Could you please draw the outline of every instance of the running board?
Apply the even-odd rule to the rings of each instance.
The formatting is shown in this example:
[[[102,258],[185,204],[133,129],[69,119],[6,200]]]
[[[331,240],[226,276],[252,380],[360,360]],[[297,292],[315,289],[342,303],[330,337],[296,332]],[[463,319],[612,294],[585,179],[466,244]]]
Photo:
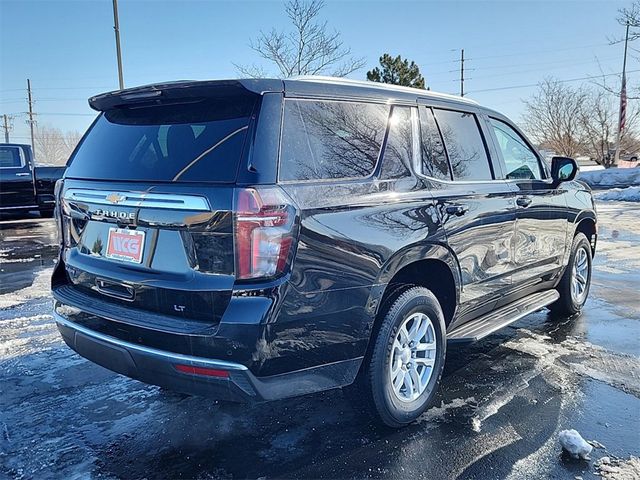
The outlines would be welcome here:
[[[528,296],[490,312],[476,319],[462,325],[447,333],[447,341],[452,343],[475,342],[516,321],[531,313],[556,301],[560,295],[556,290],[546,290]]]

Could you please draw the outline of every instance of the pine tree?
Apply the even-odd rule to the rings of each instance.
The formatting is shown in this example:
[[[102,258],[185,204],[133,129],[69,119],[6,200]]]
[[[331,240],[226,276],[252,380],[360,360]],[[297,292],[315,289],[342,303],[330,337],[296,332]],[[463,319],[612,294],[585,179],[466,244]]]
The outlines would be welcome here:
[[[379,60],[381,68],[377,67],[367,72],[367,80],[371,81],[405,86],[422,89],[426,89],[424,77],[421,74],[418,66],[415,62],[404,59],[399,55],[395,58],[390,55],[385,53]]]

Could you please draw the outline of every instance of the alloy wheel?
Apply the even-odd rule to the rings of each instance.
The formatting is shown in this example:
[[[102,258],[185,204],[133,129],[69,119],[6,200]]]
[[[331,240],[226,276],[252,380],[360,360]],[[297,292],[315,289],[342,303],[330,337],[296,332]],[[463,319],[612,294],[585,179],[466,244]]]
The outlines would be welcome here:
[[[572,298],[576,304],[581,304],[584,300],[586,295],[588,283],[589,264],[588,259],[588,254],[585,247],[580,247],[576,252],[572,270],[571,291]]]
[[[410,402],[416,400],[426,389],[434,370],[437,348],[435,331],[432,321],[426,314],[418,312],[410,315],[403,321],[398,330],[391,349],[389,367],[389,374],[392,390],[397,399],[404,402]]]

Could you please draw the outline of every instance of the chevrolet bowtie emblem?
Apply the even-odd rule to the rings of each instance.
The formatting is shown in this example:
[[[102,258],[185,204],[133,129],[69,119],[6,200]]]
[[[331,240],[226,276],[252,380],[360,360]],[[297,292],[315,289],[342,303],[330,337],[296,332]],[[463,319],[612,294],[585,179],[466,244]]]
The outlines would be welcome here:
[[[126,200],[128,198],[127,197],[121,194],[117,193],[112,193],[106,196],[106,200],[113,204],[117,204],[122,202]]]

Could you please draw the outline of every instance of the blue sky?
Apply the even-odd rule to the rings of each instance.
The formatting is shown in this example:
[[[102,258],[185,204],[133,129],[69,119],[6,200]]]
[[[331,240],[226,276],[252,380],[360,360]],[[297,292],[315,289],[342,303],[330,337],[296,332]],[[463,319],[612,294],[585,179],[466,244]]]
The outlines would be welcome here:
[[[490,1],[446,2],[328,1],[321,15],[331,26],[341,32],[343,41],[355,54],[366,59],[368,67],[349,76],[363,79],[367,69],[374,67],[381,53],[399,54],[417,62],[432,90],[458,94],[459,49],[464,48],[468,71],[465,85],[468,96],[503,112],[518,122],[522,113],[522,100],[535,92],[535,87],[521,87],[539,82],[546,76],[571,79],[621,71],[622,45],[609,45],[609,38],[622,35],[622,29],[615,21],[618,9],[630,5],[631,1]],[[85,130],[94,116],[85,101],[90,95],[117,88],[117,77],[111,0],[60,1],[0,0],[0,113],[19,114],[26,111],[26,77],[32,80],[38,122],[68,129]],[[125,84],[131,86],[166,80],[225,78],[238,76],[233,63],[261,63],[247,43],[261,30],[287,28],[281,1],[163,1],[119,0]],[[28,128],[23,114],[14,118],[13,141],[28,143]],[[631,73],[628,78],[629,86],[638,85],[640,73]],[[627,69],[640,70],[640,61],[631,58]]]

